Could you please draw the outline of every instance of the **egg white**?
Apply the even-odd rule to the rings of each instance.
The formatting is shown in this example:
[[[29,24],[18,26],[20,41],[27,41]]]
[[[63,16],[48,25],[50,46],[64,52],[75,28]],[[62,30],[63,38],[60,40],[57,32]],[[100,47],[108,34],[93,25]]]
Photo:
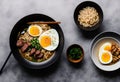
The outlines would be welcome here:
[[[58,47],[59,43],[59,37],[58,33],[55,29],[51,29],[47,31],[46,31],[40,35],[39,39],[39,43],[41,39],[43,36],[49,36],[51,39],[51,45],[50,45],[46,47],[42,47],[45,49],[49,51],[53,51],[54,50]]]

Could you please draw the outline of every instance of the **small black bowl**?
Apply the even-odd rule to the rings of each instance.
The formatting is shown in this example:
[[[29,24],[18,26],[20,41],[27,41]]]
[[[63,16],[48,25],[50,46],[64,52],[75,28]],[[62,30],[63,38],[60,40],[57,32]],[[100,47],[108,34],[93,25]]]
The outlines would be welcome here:
[[[81,3],[76,7],[76,8],[74,12],[74,20],[76,24],[78,27],[79,28],[85,31],[92,31],[98,28],[98,26],[99,28],[103,20],[103,12],[101,8],[97,3],[90,1],[86,1]],[[81,26],[78,20],[79,11],[86,7],[90,6],[88,7],[93,7],[97,10],[99,17],[99,22],[95,25],[92,27],[87,27],[87,28],[82,26],[82,24]]]

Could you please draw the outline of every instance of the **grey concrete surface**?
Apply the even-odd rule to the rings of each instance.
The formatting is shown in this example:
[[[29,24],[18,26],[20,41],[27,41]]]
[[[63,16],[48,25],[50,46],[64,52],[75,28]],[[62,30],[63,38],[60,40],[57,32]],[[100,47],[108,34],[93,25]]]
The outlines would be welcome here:
[[[9,36],[12,29],[15,23],[20,19],[25,16],[29,14],[36,13],[40,13],[45,14],[49,16],[58,21],[59,21],[63,22],[60,25],[64,33],[65,39],[65,43],[63,52],[60,59],[57,64],[57,66],[55,66],[51,69],[43,74],[40,74],[40,72],[34,74],[27,71],[19,65],[12,55],[11,57],[5,68],[0,76],[0,82],[120,82],[120,70],[113,72],[107,73],[109,72],[103,72],[96,68],[90,58],[90,54],[89,50],[90,48],[90,44],[95,35],[99,34],[100,32],[107,31],[114,31],[120,33],[120,0],[91,0],[96,2],[100,5],[103,10],[104,16],[104,20],[100,30],[94,34],[87,35],[87,36],[78,29],[75,24],[73,18],[73,14],[76,7],[76,6],[84,0],[0,0],[0,67],[1,67],[10,51],[9,42]],[[73,44],[75,43],[79,44],[84,48],[85,54],[84,60],[80,65],[76,66],[72,65],[66,60],[66,50],[69,45]]]

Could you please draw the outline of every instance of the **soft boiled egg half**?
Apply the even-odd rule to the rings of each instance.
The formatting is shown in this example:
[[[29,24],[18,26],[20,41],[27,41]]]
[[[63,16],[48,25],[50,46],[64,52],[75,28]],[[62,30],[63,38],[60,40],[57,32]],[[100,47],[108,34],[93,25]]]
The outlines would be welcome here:
[[[110,51],[111,49],[112,44],[108,42],[105,43],[100,47],[99,52],[99,59],[102,64],[108,64],[112,62],[112,55]]]
[[[28,33],[32,36],[34,37],[39,36],[42,32],[42,28],[38,25],[30,25],[28,29]]]
[[[41,47],[47,50],[51,51],[55,50],[58,46],[59,42],[59,37],[58,33],[55,29],[51,29],[47,31],[46,31],[40,35],[39,40],[39,44],[40,42]]]
[[[112,44],[109,42],[104,43],[100,48],[100,52],[102,50],[105,50],[110,51],[111,49]]]
[[[103,51],[99,53],[99,59],[102,64],[108,64],[112,62],[112,56],[111,52],[107,51]]]

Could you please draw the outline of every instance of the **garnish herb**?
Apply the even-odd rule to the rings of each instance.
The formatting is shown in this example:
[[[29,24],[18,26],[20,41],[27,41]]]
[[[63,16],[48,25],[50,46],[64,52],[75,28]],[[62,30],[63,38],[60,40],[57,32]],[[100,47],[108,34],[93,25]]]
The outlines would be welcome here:
[[[69,57],[72,59],[79,59],[80,58],[82,54],[82,50],[79,48],[74,48],[70,49],[69,53]]]
[[[31,41],[31,47],[33,48],[37,48],[35,49],[40,50],[41,48],[40,43],[39,45],[39,40],[37,38],[33,38]]]

